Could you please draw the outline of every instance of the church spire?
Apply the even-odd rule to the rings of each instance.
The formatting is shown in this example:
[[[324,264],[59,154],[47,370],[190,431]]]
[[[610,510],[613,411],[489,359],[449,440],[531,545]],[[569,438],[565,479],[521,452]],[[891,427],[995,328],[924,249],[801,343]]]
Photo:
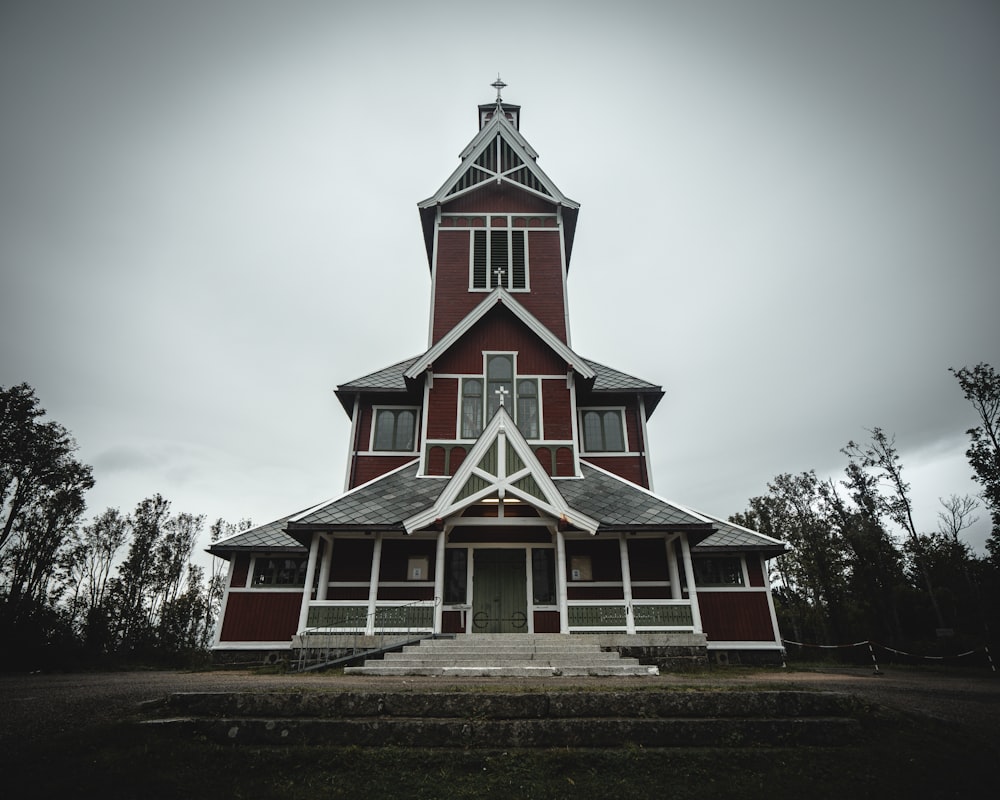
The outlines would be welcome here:
[[[494,117],[498,113],[503,114],[516,130],[519,129],[520,106],[504,103],[501,94],[502,89],[506,88],[507,84],[503,81],[498,73],[497,80],[490,84],[497,92],[496,100],[492,103],[479,105],[479,129],[482,130]]]

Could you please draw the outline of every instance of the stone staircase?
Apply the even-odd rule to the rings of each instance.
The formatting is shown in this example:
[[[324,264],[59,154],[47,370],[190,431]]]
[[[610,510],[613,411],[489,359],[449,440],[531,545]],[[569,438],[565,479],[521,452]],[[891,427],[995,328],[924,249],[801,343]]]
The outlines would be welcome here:
[[[418,645],[405,646],[401,652],[388,652],[381,658],[367,660],[363,666],[345,668],[345,674],[377,676],[521,677],[582,676],[610,677],[659,675],[657,666],[643,666],[637,659],[622,657],[616,650],[605,651],[587,637],[558,634],[460,634],[452,638],[425,639]]]
[[[702,747],[838,746],[851,744],[859,738],[861,709],[852,697],[830,693],[789,691],[672,691],[637,687],[631,691],[582,689],[545,692],[505,691],[339,691],[208,693],[178,693],[143,706],[149,718],[140,724],[144,730],[166,736],[202,737],[206,740],[237,745],[393,746],[435,748]]]

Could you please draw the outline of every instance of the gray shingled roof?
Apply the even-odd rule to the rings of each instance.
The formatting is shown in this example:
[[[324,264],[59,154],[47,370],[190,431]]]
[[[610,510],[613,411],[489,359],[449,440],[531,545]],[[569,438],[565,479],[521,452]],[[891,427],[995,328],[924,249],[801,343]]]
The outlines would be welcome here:
[[[304,547],[284,532],[288,520],[293,514],[238,534],[212,544],[207,551],[216,554],[221,554],[239,550],[253,550],[257,551],[275,549],[293,548],[298,550],[305,551]]]
[[[784,543],[776,542],[770,538],[727,522],[713,518],[712,521],[717,530],[704,540],[696,545],[695,550],[699,553],[706,553],[732,551],[751,549],[766,551],[775,554],[784,553],[786,548]]]
[[[396,391],[407,389],[403,376],[404,372],[414,363],[419,356],[415,356],[349,382],[338,386],[338,391],[344,390],[371,389]]]
[[[389,527],[401,529],[403,520],[433,504],[448,482],[437,478],[416,478],[418,463],[414,463],[409,466],[378,479],[316,509],[292,523],[293,527],[306,526],[337,526],[367,528]]]
[[[689,530],[709,534],[695,546],[698,553],[727,552],[751,549],[778,554],[784,552],[786,546],[769,538],[727,522],[713,518],[709,521],[620,479],[581,463],[582,479],[554,479],[555,484],[570,507],[598,521],[601,530],[610,531],[650,526],[660,528],[681,528],[692,526]],[[438,478],[416,478],[418,465],[413,463],[310,511],[290,525],[292,529],[308,530],[314,527],[377,528],[402,529],[402,521],[433,504],[448,482]],[[305,512],[298,512],[213,544],[208,551],[220,555],[236,551],[293,549],[304,552],[305,548],[285,531],[290,520]]]
[[[415,356],[338,386],[336,391],[351,390],[375,390],[398,391],[407,389],[403,374],[420,356]],[[644,380],[584,358],[585,363],[597,373],[592,391],[645,391],[656,392],[661,391],[661,387]]]
[[[646,525],[659,527],[692,526],[703,527],[707,533],[712,527],[702,519],[625,481],[581,463],[581,473],[584,479],[554,479],[555,484],[570,507],[598,521],[602,530],[633,528]]]
[[[661,387],[598,363],[587,359],[583,359],[597,374],[593,387],[593,391],[661,391]]]

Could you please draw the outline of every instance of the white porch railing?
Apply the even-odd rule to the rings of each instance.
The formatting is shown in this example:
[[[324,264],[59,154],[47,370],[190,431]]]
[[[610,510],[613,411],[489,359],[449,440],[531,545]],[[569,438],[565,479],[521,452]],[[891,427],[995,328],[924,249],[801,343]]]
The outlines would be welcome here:
[[[298,654],[297,669],[301,671],[328,664],[333,660],[386,649],[433,633],[435,608],[438,600],[426,601],[380,601],[373,612],[369,612],[367,604],[360,604],[356,601],[310,601],[308,609],[308,627],[298,633]]]
[[[601,632],[627,633],[682,632],[693,632],[694,628],[691,604],[689,600],[641,599],[627,603],[623,600],[568,600],[568,628],[570,633]],[[630,626],[630,611],[632,619]]]

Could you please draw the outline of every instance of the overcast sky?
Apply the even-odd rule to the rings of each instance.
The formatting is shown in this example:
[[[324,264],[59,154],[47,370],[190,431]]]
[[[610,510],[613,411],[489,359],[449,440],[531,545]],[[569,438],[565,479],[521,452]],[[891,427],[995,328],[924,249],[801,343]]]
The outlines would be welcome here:
[[[4,0],[0,10],[0,386],[30,382],[50,416],[72,430],[98,482],[87,498],[90,515],[161,492],[180,511],[265,523],[341,492],[350,422],[331,392],[336,386],[425,349],[430,287],[416,204],[439,189],[477,129],[476,105],[491,101],[498,71],[508,84],[504,99],[522,106],[521,131],[540,154],[539,164],[565,194],[582,204],[570,275],[571,342],[579,354],[662,385],[668,393],[650,421],[655,489],[667,498],[722,517],[741,510],[778,473],[809,470],[837,476],[846,462],[839,449],[877,425],[895,434],[922,530],[935,529],[939,497],[977,492],[963,452],[975,418],[947,367],[1000,362],[1000,8],[993,2],[786,1],[445,3],[439,2],[57,2]],[[982,511],[971,540],[981,549],[988,514]]]

